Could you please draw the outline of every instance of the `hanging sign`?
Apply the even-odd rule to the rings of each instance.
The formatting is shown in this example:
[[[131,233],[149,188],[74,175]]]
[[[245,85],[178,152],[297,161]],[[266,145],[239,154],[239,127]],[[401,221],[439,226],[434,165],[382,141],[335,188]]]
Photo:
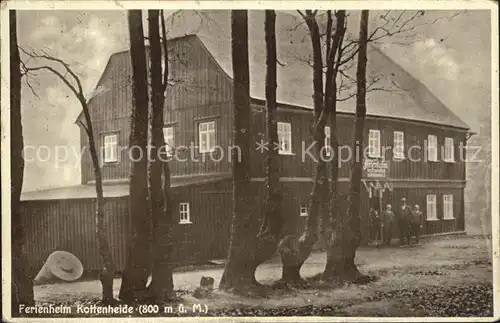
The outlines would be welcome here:
[[[387,176],[388,164],[386,161],[382,160],[366,159],[364,163],[365,177],[370,178],[384,178]]]

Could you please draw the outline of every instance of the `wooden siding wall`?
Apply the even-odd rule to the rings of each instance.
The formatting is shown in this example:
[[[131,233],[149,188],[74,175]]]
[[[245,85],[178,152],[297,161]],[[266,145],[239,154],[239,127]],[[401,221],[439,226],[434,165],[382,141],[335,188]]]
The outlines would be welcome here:
[[[165,103],[165,124],[175,128],[174,138],[176,146],[190,147],[191,143],[197,145],[198,139],[197,130],[199,122],[215,120],[217,125],[217,146],[228,147],[232,137],[232,116],[231,109],[232,89],[230,80],[214,60],[197,37],[188,36],[179,40],[169,42],[169,77],[170,81],[167,91],[167,99]],[[119,163],[103,164],[103,180],[128,179],[131,164],[128,155],[130,129],[130,115],[132,107],[131,78],[131,63],[129,53],[125,52],[113,55],[99,84],[108,90],[94,97],[90,102],[89,107],[94,126],[94,134],[98,148],[102,146],[102,133],[119,132]],[[191,155],[191,149],[179,149],[179,159],[187,158],[195,160],[194,162],[182,161],[172,163],[172,174],[177,175],[213,172],[227,172],[230,168],[228,158],[220,158],[221,150],[216,151],[212,158],[208,155],[201,156],[196,148]],[[89,152],[85,149],[82,159],[82,184],[95,179]],[[88,141],[82,127],[81,132],[81,145],[87,147]],[[202,157],[205,162],[198,162]]]
[[[64,250],[72,253],[79,258],[86,271],[95,271],[99,269],[100,262],[95,231],[95,203],[92,199],[80,200],[26,201],[22,203],[22,215],[26,230],[27,241],[26,246],[31,271],[34,275],[40,270],[50,253],[57,250]],[[231,191],[231,181],[223,181],[218,183],[177,188],[173,190],[175,204],[173,238],[175,242],[172,257],[172,261],[178,264],[185,264],[212,259],[221,259],[226,257],[229,246],[230,228],[232,222]],[[113,259],[118,272],[124,269],[126,258],[127,242],[130,237],[128,207],[128,197],[108,198],[105,203],[105,225],[110,242]],[[190,216],[192,224],[179,224],[180,216],[178,206],[180,202],[188,202],[190,206]]]
[[[217,149],[212,153],[200,154],[198,148],[198,126],[200,122],[216,121],[216,147],[229,147],[232,139],[232,84],[229,78],[218,65],[199,39],[194,37],[189,37],[189,41],[177,42],[173,45],[173,50],[177,55],[170,69],[174,84],[168,90],[165,114],[165,124],[174,127],[174,140],[178,155],[174,157],[171,163],[171,170],[173,175],[181,175],[223,172],[229,172],[231,168],[227,155],[228,149]]]
[[[129,153],[130,118],[121,118],[111,120],[95,122],[93,123],[95,140],[98,148],[98,153],[103,179],[108,180],[124,179],[129,177],[131,162],[129,155]],[[104,163],[103,160],[104,155],[103,144],[103,138],[104,134],[111,134],[114,133],[118,135],[118,139],[117,143],[118,147],[118,161],[111,163]],[[82,182],[85,183],[95,179],[92,161],[88,149],[86,149],[83,154],[82,159]],[[88,147],[88,141],[86,136],[84,136],[86,147]]]
[[[231,81],[204,46],[196,36],[186,36],[169,43],[170,56],[170,82],[167,91],[165,118],[166,125],[173,126],[175,145],[185,147],[178,150],[178,161],[171,162],[173,175],[181,175],[220,172],[227,172],[231,169],[229,159],[233,128],[232,91]],[[99,84],[104,90],[90,101],[90,108],[98,147],[100,147],[103,133],[119,131],[120,159],[118,163],[103,165],[103,176],[104,180],[125,179],[129,177],[130,163],[127,150],[130,128],[130,114],[132,106],[131,79],[131,65],[129,52],[122,52],[112,56]],[[365,134],[365,148],[369,129],[377,129],[381,130],[381,147],[393,147],[393,131],[404,131],[406,151],[410,146],[422,147],[420,151],[414,149],[413,157],[423,157],[425,140],[428,134],[436,134],[440,148],[444,143],[444,137],[449,136],[454,138],[456,163],[434,162],[410,162],[407,157],[404,161],[392,161],[392,152],[387,150],[385,158],[390,161],[388,177],[395,179],[438,179],[465,180],[465,164],[459,160],[459,143],[465,141],[465,131],[443,126],[384,118],[368,117],[366,121]],[[279,113],[279,120],[292,123],[292,137],[293,155],[281,155],[281,172],[283,177],[311,177],[314,170],[314,164],[306,154],[304,159],[302,153],[311,143],[310,130],[313,112],[301,109],[291,109],[285,106]],[[262,177],[265,171],[263,153],[255,149],[262,138],[265,142],[265,115],[263,106],[255,105],[252,120],[252,132],[254,139],[252,154],[252,177]],[[222,148],[213,153],[200,155],[197,149],[190,149],[191,145],[198,145],[198,124],[205,121],[216,121],[216,145]],[[353,115],[339,114],[338,119],[338,134],[340,145],[352,146]],[[90,156],[87,148],[82,157],[82,182],[86,183],[94,179]],[[350,162],[342,162],[340,177],[348,177]],[[87,145],[86,134],[81,134],[82,145]],[[345,149],[343,158],[347,157]]]
[[[181,111],[174,110],[168,112],[167,123],[171,124],[174,128],[174,139],[177,147],[176,154],[170,164],[173,175],[181,175],[198,174],[222,172],[230,172],[231,170],[229,154],[232,137],[232,130],[231,105],[230,100],[216,105],[200,106],[185,109]],[[198,148],[198,125],[203,122],[208,122],[215,121],[216,127],[216,146],[222,148],[218,148],[212,153],[208,153],[200,154]]]
[[[399,205],[399,201],[402,197],[406,197],[409,205],[419,204],[421,209],[425,215],[426,209],[426,194],[436,194],[437,200],[437,208],[438,220],[434,221],[425,221],[422,233],[427,235],[458,231],[464,231],[463,188],[441,188],[433,187],[429,183],[430,187],[420,188],[395,188],[392,193],[388,191],[384,195],[383,204],[391,203],[394,210]],[[282,183],[283,202],[282,207],[283,214],[286,216],[286,224],[284,230],[283,235],[292,234],[300,234],[305,228],[307,217],[300,217],[300,206],[308,201],[310,191],[312,187],[312,183],[302,182],[289,183]],[[361,207],[360,211],[361,221],[362,243],[365,244],[370,240],[370,234],[371,228],[368,213],[369,205],[367,192],[362,186],[361,199]],[[348,206],[349,182],[342,182],[338,184],[338,203],[337,212],[347,212]],[[455,219],[443,219],[443,194],[453,194],[453,207]],[[264,211],[265,194],[264,183],[255,183],[261,193],[260,196],[261,203],[255,204],[259,206],[259,212]],[[399,229],[395,228],[393,238],[399,238]],[[321,247],[322,241],[318,241],[317,247]]]
[[[100,262],[97,240],[95,233],[95,204],[94,200],[85,200],[22,201],[21,215],[26,229],[26,243],[27,255],[30,262],[30,270],[35,274],[40,270],[47,258],[53,251],[60,250],[71,252],[80,259],[85,270],[98,270]],[[128,198],[115,198],[113,199],[106,199],[104,211],[105,215],[105,225],[111,248],[112,256],[117,268],[124,268],[126,253],[126,244],[128,229]]]
[[[172,257],[173,262],[182,265],[214,259],[224,259],[228,253],[232,218],[232,201],[231,180],[225,180],[216,183],[175,188],[173,192],[175,200],[173,237],[175,242]],[[22,203],[22,215],[27,233],[27,250],[30,261],[30,270],[34,273],[38,272],[50,253],[56,250],[65,250],[74,254],[81,260],[85,270],[98,271],[100,261],[96,242],[94,213],[95,205],[94,200],[64,200],[62,201],[26,201]],[[416,188],[395,188],[392,193],[385,194],[383,204],[391,203],[396,210],[401,197],[405,197],[410,205],[419,204],[426,213],[426,194],[436,194],[438,220],[425,222],[422,234],[434,234],[464,230],[463,188],[455,188],[433,187],[430,183],[428,187]],[[124,268],[126,253],[127,241],[130,237],[128,209],[128,197],[106,199],[105,211],[107,235],[110,239],[112,254],[118,272]],[[300,205],[307,203],[312,184],[307,182],[281,182],[281,188],[283,195],[282,212],[286,219],[283,235],[300,234],[305,226],[306,217],[300,217]],[[249,198],[249,203],[254,206],[251,211],[254,222],[248,229],[256,234],[264,211],[266,194],[264,182],[252,182],[251,187],[253,192]],[[368,194],[363,188],[361,199],[362,203],[360,213],[361,219],[362,243],[367,244],[370,236],[370,220],[368,216]],[[339,182],[339,197],[338,212],[347,212],[349,183]],[[443,219],[443,194],[453,194],[453,206],[455,219]],[[189,202],[191,224],[181,224],[178,203]],[[398,238],[398,229],[395,227],[394,238]],[[316,246],[321,248],[322,242],[321,237]]]
[[[119,132],[118,144],[120,148],[129,144],[130,115],[132,107],[132,92],[131,83],[132,79],[130,57],[128,53],[118,53],[111,56],[107,66],[98,84],[102,90],[89,101],[89,110],[94,130],[94,137],[98,148],[100,161],[102,161],[102,134],[109,132]],[[88,139],[84,129],[80,127],[81,139],[81,145],[84,149],[81,162],[82,183],[87,183],[94,179],[94,175],[92,162],[88,148]],[[113,179],[124,178],[125,172],[128,172],[130,165],[128,158],[123,158],[128,153],[124,152],[119,157],[120,163],[107,165],[103,170],[103,179]]]
[[[174,261],[180,264],[186,264],[195,261],[201,261],[213,259],[222,259],[226,257],[228,252],[230,235],[230,228],[232,221],[232,200],[231,181],[221,181],[221,182],[203,185],[196,185],[174,189],[174,199],[176,207],[174,210],[174,219],[175,227],[173,231],[176,246],[173,253]],[[180,218],[178,203],[187,202],[190,206],[190,216],[191,224],[182,224],[178,223]]]
[[[204,108],[209,105],[221,103],[232,99],[232,88],[230,79],[219,66],[197,37],[192,36],[185,39],[187,40],[174,42],[171,46],[170,60],[173,60],[169,65],[169,78],[171,81],[167,90],[166,115],[168,119],[168,110],[176,110],[190,108]]]
[[[301,234],[306,226],[307,217],[300,216],[300,206],[308,203],[310,192],[312,188],[312,183],[303,182],[301,183],[296,182],[294,183],[288,182],[282,184],[283,200],[282,207],[283,212],[286,216],[286,225],[284,229],[283,235],[292,234]],[[360,212],[363,243],[367,242],[367,237],[369,233],[369,220],[367,216],[368,204],[368,200],[366,192],[362,191],[361,206]],[[337,212],[347,212],[348,204],[349,184],[344,182],[338,184],[338,199]],[[322,247],[324,242],[323,237],[319,237],[319,240],[316,245],[316,248]]]
[[[437,212],[438,220],[434,221],[425,221],[422,234],[436,234],[457,231],[465,231],[464,221],[463,192],[463,188],[450,188],[434,187],[430,184],[428,187],[418,188],[398,188],[394,189],[393,193],[389,195],[386,201],[391,203],[395,210],[400,204],[400,198],[405,197],[409,205],[413,206],[417,203],[423,212],[426,213],[426,194],[435,194],[437,201]],[[443,195],[447,194],[453,195],[453,211],[455,219],[443,219]]]
[[[396,120],[392,120],[368,117],[366,121],[364,147],[367,147],[369,129],[378,129],[381,133],[381,147],[387,147],[385,157],[390,166],[386,177],[394,179],[414,179],[465,180],[465,164],[460,157],[460,143],[465,141],[465,132],[456,129]],[[307,111],[293,112],[285,109],[279,112],[278,120],[284,122],[290,122],[292,126],[292,155],[280,155],[281,162],[280,169],[282,177],[312,177],[314,173],[315,163],[304,151],[312,144],[310,132],[312,117],[312,113]],[[454,139],[455,151],[455,163],[447,163],[442,161],[441,154],[438,150],[438,162],[425,161],[423,155],[425,150],[424,143],[429,133],[438,136],[438,149],[444,146],[444,137],[450,137]],[[344,160],[348,159],[347,147],[352,147],[352,140],[354,128],[354,117],[350,115],[339,115],[337,122],[339,144],[346,147],[341,153]],[[417,147],[412,149],[412,158],[421,160],[412,162],[407,158],[401,161],[393,160],[392,156],[393,136],[393,131],[404,131],[405,156],[410,147]],[[252,132],[255,143],[265,140],[265,114],[263,109],[255,107]],[[258,150],[252,149],[252,177],[263,177],[265,173],[265,155]],[[339,177],[349,178],[351,162],[343,161],[341,165]]]

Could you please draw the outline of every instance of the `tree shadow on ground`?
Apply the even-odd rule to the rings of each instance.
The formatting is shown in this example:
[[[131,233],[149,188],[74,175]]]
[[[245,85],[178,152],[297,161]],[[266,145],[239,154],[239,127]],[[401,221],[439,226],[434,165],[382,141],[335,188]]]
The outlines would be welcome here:
[[[363,275],[359,280],[353,281],[324,280],[321,273],[315,275],[301,280],[296,282],[285,282],[281,280],[275,282],[270,285],[272,293],[275,295],[282,293],[288,294],[291,291],[316,290],[330,290],[343,288],[350,285],[366,285],[373,282],[380,280],[378,276]]]

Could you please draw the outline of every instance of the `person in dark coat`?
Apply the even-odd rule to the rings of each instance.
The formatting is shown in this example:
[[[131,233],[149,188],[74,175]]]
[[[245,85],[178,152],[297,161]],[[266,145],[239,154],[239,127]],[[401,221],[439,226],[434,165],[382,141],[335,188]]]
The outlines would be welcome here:
[[[413,211],[412,219],[410,224],[410,228],[411,234],[410,232],[410,237],[415,237],[415,240],[417,244],[418,244],[422,227],[423,227],[424,220],[423,218],[423,214],[420,210],[419,205],[415,205]]]
[[[377,210],[371,208],[369,212],[370,212],[370,216],[371,224],[370,222],[371,232],[371,240],[375,242],[380,240],[381,232],[381,220],[380,215],[379,215]]]
[[[383,237],[384,241],[383,241],[385,245],[389,245],[391,244],[393,229],[394,231],[395,221],[395,216],[392,210],[392,206],[391,204],[387,204],[385,209],[382,213],[382,217]]]
[[[397,211],[397,218],[399,229],[400,241],[400,245],[404,245],[406,240],[408,245],[410,242],[410,223],[412,216],[412,211],[410,207],[406,204],[406,198],[401,198],[401,205]]]

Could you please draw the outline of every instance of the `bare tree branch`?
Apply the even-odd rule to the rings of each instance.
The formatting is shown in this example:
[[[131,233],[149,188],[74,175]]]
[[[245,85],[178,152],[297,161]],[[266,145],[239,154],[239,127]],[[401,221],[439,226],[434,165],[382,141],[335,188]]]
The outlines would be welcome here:
[[[424,11],[420,10],[411,13],[409,17],[405,18],[405,14],[409,12],[404,10],[394,18],[390,18],[391,11],[388,10],[378,17],[383,21],[379,26],[377,26],[369,37],[368,42],[376,43],[383,38],[390,37],[397,35],[408,39],[416,37],[413,35],[404,35],[420,27],[434,24],[437,22],[444,19],[452,19],[462,13],[455,13],[448,17],[439,17],[430,22],[426,22],[419,24],[415,24],[414,22],[424,15]],[[353,67],[353,64],[345,65],[349,62],[353,61],[357,54],[359,48],[357,39],[350,39],[347,41],[343,40],[342,44],[341,55],[342,59],[338,62],[339,70],[341,66],[344,71]],[[309,56],[308,60],[294,56],[294,58],[311,66],[312,66],[311,57]],[[311,16],[313,11],[306,11],[306,14],[300,12],[306,23]],[[327,52],[331,44],[328,39],[325,40]],[[327,22],[327,32],[321,36],[328,36],[328,20]],[[407,45],[403,42],[392,42],[403,45]]]
[[[81,83],[78,77],[72,70],[66,62],[61,59],[52,57],[53,56],[48,55],[43,51],[45,54],[41,55],[34,53],[30,53],[25,50],[21,47],[19,47],[22,52],[29,57],[33,59],[44,59],[50,61],[55,62],[62,66],[66,72],[70,74],[77,84],[76,88],[61,72],[50,66],[46,65],[39,66],[35,67],[29,67],[23,64],[24,73],[42,70],[47,70],[51,72],[59,78],[74,94],[79,100],[85,100]]]
[[[73,71],[66,62],[61,59],[50,56],[46,51],[42,50],[43,55],[38,55],[34,53],[31,54],[32,57],[36,59],[37,58],[42,58],[51,61],[56,62],[63,66],[67,73],[68,73],[72,76],[75,81],[77,85],[78,91],[82,96],[83,94],[83,89],[79,78]]]
[[[286,67],[288,65],[286,63],[282,63],[278,58],[277,61],[276,61],[278,65],[282,67]]]
[[[328,10],[327,13],[327,18],[326,37],[326,53],[330,53],[330,49],[332,40],[331,38],[332,34],[332,29],[333,21],[332,17],[331,10]]]
[[[399,21],[402,17],[406,11],[404,9],[394,22],[393,25],[394,28],[395,26]],[[387,14],[389,13],[388,11]]]
[[[163,78],[163,92],[165,92],[167,88],[168,82],[168,71],[169,73],[168,66],[168,60],[169,54],[168,56],[167,35],[165,23],[165,19],[163,10],[160,10],[161,28],[162,30],[163,48],[164,53],[163,54],[165,65],[164,63]]]
[[[412,22],[416,21],[425,14],[425,10],[418,10],[411,14],[411,16],[405,19],[402,19],[404,15],[407,11],[403,11],[394,21],[391,27],[388,26],[390,22],[389,20],[374,29],[369,38],[369,41],[373,42],[385,37],[391,37],[397,34],[402,34],[410,32],[415,30],[420,27],[427,26],[435,24],[440,21],[445,19],[450,20],[462,14],[461,12],[454,13],[450,16],[439,17],[431,21],[426,22],[418,24],[412,24]],[[388,15],[390,11],[387,11],[386,16]],[[400,26],[397,24],[401,22]]]
[[[21,66],[21,77],[26,76],[24,77],[26,84],[32,93],[37,99],[41,100],[41,99],[34,89],[30,81],[30,75],[34,74],[27,70],[26,64],[21,60],[20,62]],[[35,78],[35,83],[39,84],[39,83]]]
[[[299,10],[296,11],[301,15],[305,22],[306,18],[307,19],[305,14],[303,13]]]
[[[380,79],[375,77],[368,83],[367,84],[366,91],[367,93],[376,91],[393,92],[394,92],[394,90],[383,87],[374,87],[374,85],[378,83]],[[347,97],[337,98],[338,103],[339,102],[343,102],[355,97],[356,93],[355,92],[345,96]],[[352,88],[352,85],[356,84],[355,83],[355,82],[353,83],[348,84],[350,85],[343,85],[347,88]]]
[[[60,72],[49,66],[43,65],[45,66],[31,67],[26,67],[26,71],[31,72],[29,71],[47,70],[51,72],[67,85],[67,86],[76,96],[80,96],[80,94],[66,78]]]
[[[354,82],[356,81],[356,79],[348,75],[345,71],[341,70],[339,70],[339,73],[346,78]]]
[[[396,83],[393,79],[391,82],[391,84],[400,89],[404,91],[410,91],[410,89],[404,88]]]
[[[80,120],[77,121],[80,126],[84,129],[87,134],[89,133],[89,130],[85,123]]]
[[[26,84],[32,93],[37,99],[41,100],[41,99],[34,89],[31,83],[30,82],[28,77],[26,77],[25,80]]]

